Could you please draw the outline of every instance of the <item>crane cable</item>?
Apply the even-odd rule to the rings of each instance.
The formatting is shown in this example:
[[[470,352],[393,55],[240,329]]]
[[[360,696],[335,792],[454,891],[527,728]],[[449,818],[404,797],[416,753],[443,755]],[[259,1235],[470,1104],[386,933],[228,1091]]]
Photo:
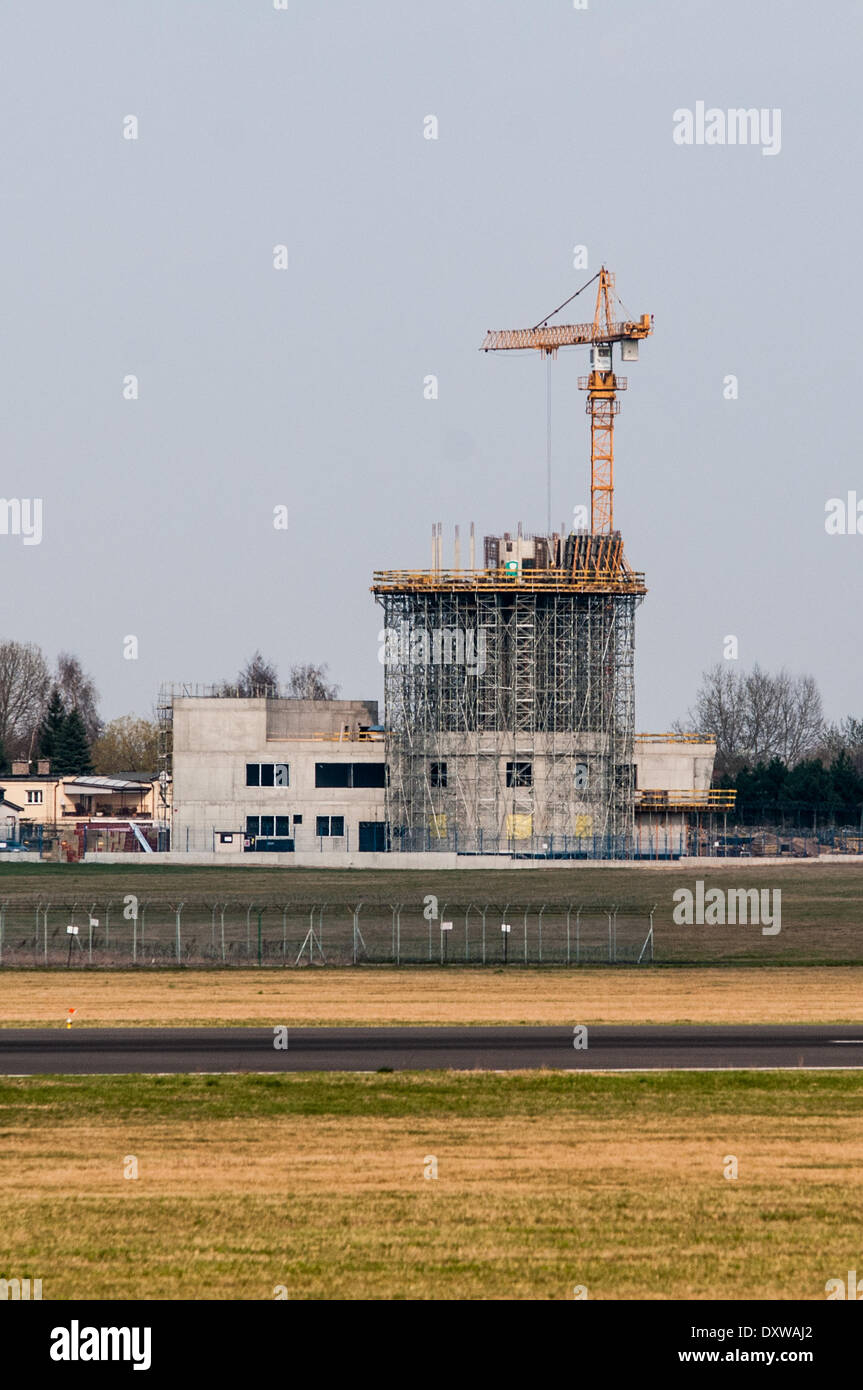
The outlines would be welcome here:
[[[598,272],[571,296],[542,320],[534,326],[531,331],[535,331],[539,328],[545,326],[550,318],[554,316],[570,303],[596,280],[599,276],[600,272]]]

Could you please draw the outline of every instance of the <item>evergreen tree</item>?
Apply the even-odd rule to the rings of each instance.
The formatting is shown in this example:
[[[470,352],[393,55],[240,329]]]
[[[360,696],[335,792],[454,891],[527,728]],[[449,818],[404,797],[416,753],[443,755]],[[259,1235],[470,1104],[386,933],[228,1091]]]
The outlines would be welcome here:
[[[815,814],[823,818],[831,817],[835,813],[837,799],[830,773],[818,759],[802,760],[790,771],[780,794],[780,800],[784,805],[805,815]]]
[[[74,708],[65,718],[62,729],[55,743],[53,771],[62,776],[88,774],[92,772],[91,752],[84,722],[79,711]]]
[[[832,781],[832,787],[837,803],[837,814],[846,824],[855,823],[860,819],[863,806],[863,778],[857,771],[848,751],[844,747],[833,760],[829,769]]]
[[[56,750],[61,739],[67,716],[59,688],[55,685],[52,689],[51,696],[38,732],[38,757],[54,760],[56,756]]]

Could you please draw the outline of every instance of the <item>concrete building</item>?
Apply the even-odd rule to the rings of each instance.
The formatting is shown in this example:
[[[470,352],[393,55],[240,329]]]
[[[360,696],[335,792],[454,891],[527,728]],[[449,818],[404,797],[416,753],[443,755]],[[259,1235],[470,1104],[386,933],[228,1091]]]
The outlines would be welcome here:
[[[226,697],[214,692],[172,698],[173,848],[178,851],[221,853],[381,852],[387,849],[385,810],[385,756],[383,731],[379,728],[377,702]]]
[[[227,856],[253,853],[286,856],[284,863],[297,863],[297,856],[326,853],[342,859],[403,849],[394,842],[387,809],[388,741],[379,725],[375,701],[310,701],[293,699],[226,697],[214,692],[173,697],[173,796],[172,847],[175,852]],[[631,853],[650,858],[686,853],[691,838],[691,822],[715,814],[717,794],[710,789],[715,745],[686,735],[639,735],[634,738],[635,840]],[[467,862],[478,853],[549,857],[592,857],[591,837],[582,834],[580,842],[513,835],[509,844],[479,848],[430,831],[425,844],[391,855],[392,866],[419,853],[437,855],[447,850]]]

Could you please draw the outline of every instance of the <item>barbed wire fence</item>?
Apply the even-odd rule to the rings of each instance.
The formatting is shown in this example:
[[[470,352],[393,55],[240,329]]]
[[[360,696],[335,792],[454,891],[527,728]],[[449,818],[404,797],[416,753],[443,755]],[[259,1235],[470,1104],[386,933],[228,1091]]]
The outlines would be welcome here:
[[[117,899],[15,898],[0,903],[0,967],[242,965],[290,967],[369,964],[574,965],[593,963],[644,963],[654,960],[654,906],[568,901],[523,904],[477,900],[449,902],[430,896],[419,902],[387,901],[368,898],[333,903],[283,898],[148,898],[128,894]]]

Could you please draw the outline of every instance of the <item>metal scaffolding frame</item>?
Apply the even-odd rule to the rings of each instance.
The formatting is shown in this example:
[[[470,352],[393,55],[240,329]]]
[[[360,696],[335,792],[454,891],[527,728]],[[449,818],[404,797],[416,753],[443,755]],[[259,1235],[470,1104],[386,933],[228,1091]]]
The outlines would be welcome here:
[[[469,853],[502,851],[540,853],[552,837],[570,856],[628,857],[634,852],[634,614],[644,590],[642,578],[625,569],[604,585],[595,573],[581,577],[560,570],[531,575],[528,583],[511,582],[488,571],[453,575],[450,582],[437,572],[376,574],[374,592],[384,611],[389,642],[385,657],[385,718],[389,772],[387,811],[393,850],[455,849]]]

